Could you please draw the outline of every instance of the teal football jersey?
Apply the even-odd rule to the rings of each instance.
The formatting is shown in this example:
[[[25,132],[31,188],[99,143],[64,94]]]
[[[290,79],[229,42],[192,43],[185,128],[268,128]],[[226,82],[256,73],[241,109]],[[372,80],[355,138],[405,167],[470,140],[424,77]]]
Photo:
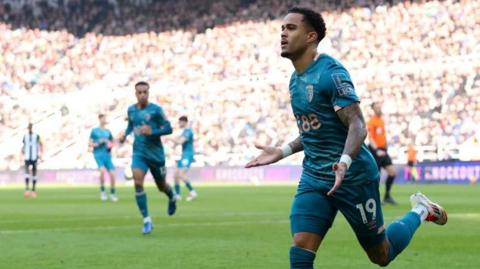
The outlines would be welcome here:
[[[108,142],[112,142],[113,141],[113,137],[111,133],[108,129],[98,127],[92,129],[90,134],[90,138],[97,146],[93,148],[93,153],[95,154],[106,153],[110,153],[110,149],[108,147]]]
[[[185,141],[182,145],[182,159],[185,158],[193,158],[194,156],[194,149],[193,145],[194,139],[194,134],[192,129],[190,128],[185,128],[182,133],[182,136],[185,137],[186,140]]]
[[[345,68],[335,59],[325,54],[321,54],[302,74],[293,73],[291,78],[289,87],[292,107],[300,133],[305,155],[303,162],[304,172],[320,180],[335,181],[335,174],[331,166],[339,160],[343,151],[348,132],[348,128],[344,126],[338,117],[336,111],[359,101],[349,74]],[[378,169],[374,159],[364,143],[359,153],[353,161],[344,178],[344,183],[360,183],[366,180],[373,180],[378,178]]]
[[[140,155],[152,161],[161,163],[165,161],[164,151],[160,136],[170,134],[172,133],[172,128],[170,123],[164,114],[163,110],[160,106],[150,103],[145,108],[140,109],[135,105],[131,105],[128,109],[128,125],[125,134],[127,135],[134,131],[133,155]],[[151,127],[152,131],[152,135],[144,135],[140,133],[138,129],[143,125],[147,125]]]

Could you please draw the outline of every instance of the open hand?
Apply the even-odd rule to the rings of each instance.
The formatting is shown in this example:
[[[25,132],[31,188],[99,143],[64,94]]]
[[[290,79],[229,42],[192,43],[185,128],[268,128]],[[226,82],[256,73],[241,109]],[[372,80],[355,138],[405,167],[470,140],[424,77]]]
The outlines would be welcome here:
[[[267,146],[261,145],[256,144],[255,147],[258,149],[262,150],[261,154],[258,156],[253,160],[249,162],[245,165],[245,168],[249,168],[259,166],[266,165],[277,162],[283,158],[283,154],[281,149],[276,147]]]
[[[335,173],[335,182],[333,186],[329,191],[326,196],[330,196],[334,194],[341,185],[342,183],[347,170],[347,165],[343,162],[339,162],[341,163],[337,163],[333,164],[332,168]]]

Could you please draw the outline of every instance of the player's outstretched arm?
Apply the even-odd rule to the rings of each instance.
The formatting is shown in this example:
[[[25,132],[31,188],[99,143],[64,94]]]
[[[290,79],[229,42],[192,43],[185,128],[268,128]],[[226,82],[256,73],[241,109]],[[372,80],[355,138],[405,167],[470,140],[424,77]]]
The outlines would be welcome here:
[[[333,169],[336,174],[336,176],[334,185],[326,195],[332,195],[341,185],[346,172],[352,161],[356,157],[360,150],[361,146],[364,142],[367,135],[367,132],[362,112],[358,103],[354,103],[337,111],[338,116],[344,125],[348,128],[348,133],[340,162],[333,164]]]
[[[281,148],[261,145],[256,144],[255,147],[262,150],[261,154],[251,161],[246,164],[245,167],[248,168],[265,165],[271,164],[276,162],[290,155],[303,150],[303,144],[301,143],[301,139],[302,138],[298,137],[287,145]]]

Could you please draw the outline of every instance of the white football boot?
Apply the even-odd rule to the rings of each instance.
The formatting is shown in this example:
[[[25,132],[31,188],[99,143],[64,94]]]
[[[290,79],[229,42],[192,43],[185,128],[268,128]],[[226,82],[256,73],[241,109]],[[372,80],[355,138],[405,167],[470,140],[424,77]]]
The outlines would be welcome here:
[[[433,202],[427,198],[424,194],[418,192],[412,195],[411,194],[410,200],[413,208],[414,206],[421,205],[428,209],[428,214],[425,220],[431,222],[435,223],[439,225],[445,225],[447,222],[448,218],[446,210],[438,204]]]
[[[115,194],[110,194],[110,200],[113,202],[118,202],[119,199],[118,198]]]
[[[186,201],[189,202],[198,197],[198,195],[196,191],[195,190],[191,190],[193,191],[190,191],[188,197],[187,195]]]
[[[101,192],[101,193],[100,197],[101,201],[107,201],[108,199],[107,194],[105,192]]]

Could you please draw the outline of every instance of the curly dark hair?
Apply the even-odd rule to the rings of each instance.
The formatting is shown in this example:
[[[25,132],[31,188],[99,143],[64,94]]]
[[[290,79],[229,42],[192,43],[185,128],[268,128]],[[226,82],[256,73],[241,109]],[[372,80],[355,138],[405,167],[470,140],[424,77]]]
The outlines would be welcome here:
[[[136,83],[134,87],[136,88],[138,86],[145,86],[150,87],[150,86],[147,82],[143,81],[140,81]]]
[[[305,22],[313,28],[317,34],[318,35],[317,40],[319,42],[325,37],[326,33],[326,25],[324,20],[320,13],[316,12],[313,10],[308,8],[298,7],[293,7],[288,10],[287,14],[290,13],[298,13],[303,15],[304,17],[304,22]]]

